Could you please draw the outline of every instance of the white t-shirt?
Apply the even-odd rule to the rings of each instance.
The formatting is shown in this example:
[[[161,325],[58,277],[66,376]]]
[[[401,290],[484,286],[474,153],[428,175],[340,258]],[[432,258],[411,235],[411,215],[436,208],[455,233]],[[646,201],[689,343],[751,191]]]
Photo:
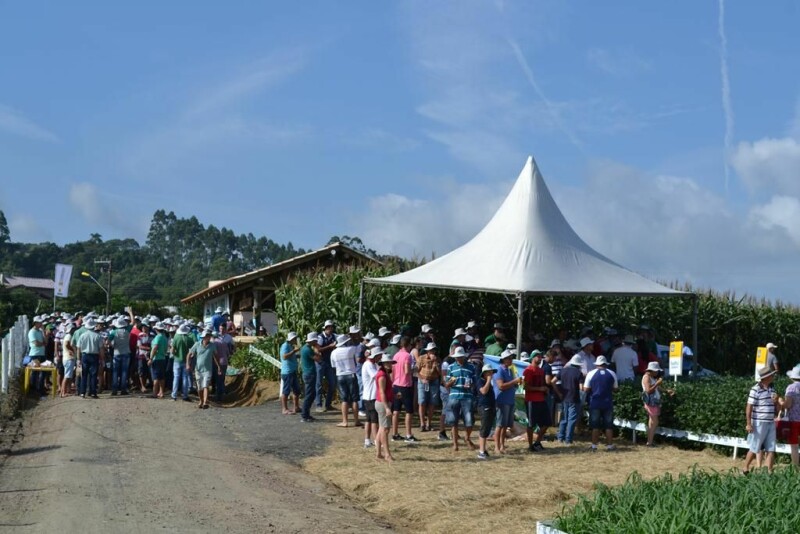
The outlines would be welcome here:
[[[611,369],[596,368],[589,372],[589,373],[586,377],[584,383],[584,388],[590,388],[590,384],[591,380],[595,373],[602,371],[609,373],[613,376],[614,380],[614,386],[613,384],[614,389],[618,388],[618,382],[617,375]]]
[[[376,391],[377,387],[375,378],[379,369],[378,365],[375,364],[370,361],[368,361],[363,364],[361,372],[362,374],[362,381],[363,387],[362,400],[366,400],[370,401],[376,399]]]
[[[336,375],[339,376],[355,374],[357,372],[356,347],[352,346],[343,346],[334,349],[331,355],[331,365],[336,368]]]
[[[588,375],[595,367],[595,363],[596,359],[593,354],[581,351],[576,354],[581,357],[581,371],[584,376],[588,376]]]
[[[62,358],[65,360],[72,360],[76,359],[76,355],[74,350],[70,350],[70,343],[72,338],[72,334],[66,333],[62,341]]]
[[[619,381],[634,380],[635,378],[635,370],[638,366],[639,363],[637,354],[630,346],[624,345],[614,350],[611,360],[616,366],[616,374]]]

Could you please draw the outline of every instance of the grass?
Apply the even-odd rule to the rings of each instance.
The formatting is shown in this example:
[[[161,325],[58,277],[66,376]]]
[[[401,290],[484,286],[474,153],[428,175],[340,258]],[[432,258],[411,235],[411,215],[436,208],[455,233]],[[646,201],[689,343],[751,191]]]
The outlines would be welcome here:
[[[513,531],[531,532],[536,521],[555,518],[568,505],[577,504],[579,495],[592,494],[597,483],[613,486],[624,484],[632,472],[639,472],[644,480],[670,474],[674,476],[688,472],[696,466],[702,469],[724,471],[737,464],[731,459],[710,451],[685,451],[669,446],[652,449],[631,445],[623,439],[618,440],[618,451],[591,453],[587,451],[588,443],[581,441],[571,448],[546,441],[544,453],[527,453],[527,442],[509,442],[509,455],[480,462],[465,446],[458,454],[451,451],[450,444],[436,441],[436,432],[415,434],[423,440],[420,444],[390,443],[397,462],[390,464],[375,461],[373,449],[363,450],[363,429],[333,427],[338,418],[334,413],[317,416],[325,426],[323,431],[330,444],[324,454],[304,460],[304,468],[337,486],[367,510],[411,531],[426,532],[460,531],[464,532]]]

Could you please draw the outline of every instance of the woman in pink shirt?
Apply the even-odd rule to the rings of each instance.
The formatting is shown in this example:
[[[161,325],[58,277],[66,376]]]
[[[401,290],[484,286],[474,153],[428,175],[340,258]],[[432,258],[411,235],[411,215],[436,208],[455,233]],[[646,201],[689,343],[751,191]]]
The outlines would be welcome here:
[[[420,441],[412,433],[412,419],[414,408],[414,403],[412,365],[413,360],[409,350],[411,346],[411,339],[406,336],[400,340],[400,350],[394,355],[395,367],[393,373],[393,382],[394,402],[392,408],[393,413],[392,424],[392,440],[397,441],[403,440],[408,443]],[[405,428],[406,434],[404,439],[399,433],[399,413],[402,408],[405,412]]]
[[[377,459],[384,459],[389,462],[394,461],[388,447],[389,437],[389,427],[392,416],[393,388],[392,378],[390,377],[393,366],[397,363],[389,356],[384,354],[380,362],[380,368],[376,376],[376,394],[375,409],[378,414],[378,418],[379,428],[376,434],[376,438],[375,442]]]

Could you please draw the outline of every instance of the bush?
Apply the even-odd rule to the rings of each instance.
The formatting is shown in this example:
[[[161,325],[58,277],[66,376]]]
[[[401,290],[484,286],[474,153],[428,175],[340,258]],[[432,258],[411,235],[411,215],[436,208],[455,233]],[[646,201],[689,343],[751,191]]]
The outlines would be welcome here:
[[[555,527],[570,534],[631,532],[644,533],[683,532],[794,532],[800,522],[800,502],[796,490],[798,471],[792,468],[778,469],[773,475],[762,472],[745,477],[732,472],[727,474],[701,472],[697,470],[674,479],[670,474],[645,482],[638,473],[633,473],[624,485],[612,488],[597,484],[592,498],[583,497],[570,509],[565,508],[555,522]]]
[[[745,435],[745,407],[749,390],[755,383],[752,377],[721,376],[702,380],[673,383],[665,382],[662,386],[662,410],[658,425],[669,428],[734,437]],[[638,381],[622,383],[615,397],[615,416],[635,421],[646,422],[647,418],[641,399],[641,385]],[[779,377],[773,384],[778,395],[783,395],[790,381],[785,377]],[[676,393],[673,398],[664,394],[666,389],[675,389]]]
[[[254,378],[278,381],[280,380],[280,373],[279,369],[259,356],[249,351],[248,346],[239,346],[230,359],[230,366],[243,370],[247,370]],[[266,340],[257,342],[255,346],[270,355],[277,358],[277,351],[272,348],[273,342],[267,341],[275,338],[266,338]]]

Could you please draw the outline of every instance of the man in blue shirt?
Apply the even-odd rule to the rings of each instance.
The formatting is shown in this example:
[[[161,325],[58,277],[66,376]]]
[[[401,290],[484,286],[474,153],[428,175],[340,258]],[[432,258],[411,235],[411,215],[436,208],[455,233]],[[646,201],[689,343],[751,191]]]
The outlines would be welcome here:
[[[283,414],[288,415],[296,414],[299,410],[299,395],[300,391],[297,373],[298,367],[298,355],[301,349],[296,345],[297,335],[295,332],[289,332],[286,341],[280,346],[281,376],[281,394],[280,398]],[[291,393],[293,396],[293,410],[288,410],[288,398]]]
[[[512,364],[515,353],[509,350],[505,350],[501,355],[499,371],[493,377],[493,384],[496,403],[495,451],[501,454],[505,454],[506,429],[513,427],[514,421],[514,416],[515,394],[517,387],[522,381],[522,377],[514,378],[510,368]]]
[[[614,450],[613,439],[613,400],[612,395],[618,388],[617,378],[614,372],[607,368],[607,359],[602,355],[596,358],[595,369],[589,372],[585,379],[584,388],[589,405],[590,423],[592,430],[592,444],[590,448],[592,452],[596,452],[601,430],[605,431],[607,450]]]

